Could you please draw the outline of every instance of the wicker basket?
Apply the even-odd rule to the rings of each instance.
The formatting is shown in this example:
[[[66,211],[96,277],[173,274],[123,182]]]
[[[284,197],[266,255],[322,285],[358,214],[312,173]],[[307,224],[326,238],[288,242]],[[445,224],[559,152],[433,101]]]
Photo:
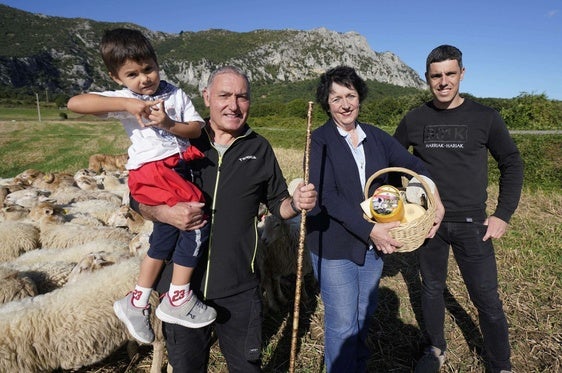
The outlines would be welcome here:
[[[367,181],[365,187],[365,199],[370,198],[369,191],[371,183],[378,177],[386,173],[395,172],[407,174],[418,179],[426,193],[428,207],[426,211],[422,216],[418,218],[391,229],[390,233],[392,237],[404,245],[396,249],[397,252],[410,252],[415,250],[421,246],[426,238],[428,233],[433,225],[435,217],[435,203],[434,196],[425,180],[416,173],[408,169],[399,167],[388,167],[380,170],[373,174]],[[364,218],[369,221],[376,223],[371,218],[364,214]]]

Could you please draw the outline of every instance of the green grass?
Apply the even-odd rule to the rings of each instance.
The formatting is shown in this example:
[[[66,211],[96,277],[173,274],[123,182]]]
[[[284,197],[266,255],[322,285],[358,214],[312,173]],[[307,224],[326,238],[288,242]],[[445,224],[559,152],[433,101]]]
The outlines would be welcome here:
[[[129,145],[129,141],[119,122],[112,122],[92,121],[88,122],[74,121],[46,121],[38,122],[14,120],[9,122],[0,122],[0,177],[12,177],[28,168],[32,168],[48,172],[71,172],[88,166],[88,156],[96,153],[115,154],[124,153]]]
[[[0,108],[0,177],[11,177],[27,168],[37,168],[46,172],[53,171],[74,171],[79,168],[86,167],[89,155],[96,153],[116,154],[125,152],[130,143],[118,121],[103,121],[91,116],[81,116],[54,108],[42,108],[42,121],[38,122],[35,112],[30,108]],[[524,186],[530,190],[557,191],[562,185],[562,134],[534,135],[517,134],[513,136],[519,148],[525,164],[525,173]],[[268,117],[259,117],[250,119],[251,127],[269,140],[275,148],[303,151],[305,146],[307,121],[303,118],[293,117],[284,118]],[[496,180],[499,174],[494,161],[490,158],[490,180]],[[312,130],[324,123],[316,120],[312,124]],[[61,112],[68,114],[68,120],[61,120],[59,116]],[[394,127],[384,127],[383,130],[393,134]],[[302,163],[302,158],[298,163],[299,168]]]

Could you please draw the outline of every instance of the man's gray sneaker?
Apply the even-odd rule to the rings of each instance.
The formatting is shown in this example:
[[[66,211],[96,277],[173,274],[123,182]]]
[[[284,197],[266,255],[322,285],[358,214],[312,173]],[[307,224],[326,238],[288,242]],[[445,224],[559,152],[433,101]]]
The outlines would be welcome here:
[[[165,293],[161,302],[156,311],[156,316],[164,322],[176,324],[191,328],[200,328],[211,324],[216,318],[216,313],[215,309],[202,303],[190,289],[187,299],[181,304],[177,306],[172,305],[169,295],[169,293]]]
[[[150,315],[150,305],[144,308],[140,308],[133,305],[133,292],[129,292],[124,298],[118,300],[113,304],[114,312],[118,317],[126,326],[130,334],[141,343],[148,344],[152,343],[155,337],[151,326],[149,317]]]
[[[414,373],[437,373],[443,365],[445,361],[445,352],[434,346],[429,346],[425,351],[423,355],[418,362],[415,369]]]

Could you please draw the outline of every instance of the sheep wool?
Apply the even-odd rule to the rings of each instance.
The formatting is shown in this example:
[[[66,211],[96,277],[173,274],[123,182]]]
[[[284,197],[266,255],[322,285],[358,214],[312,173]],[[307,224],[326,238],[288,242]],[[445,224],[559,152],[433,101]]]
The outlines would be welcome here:
[[[58,368],[67,369],[75,369],[95,363],[109,356],[129,339],[126,328],[113,313],[113,302],[128,292],[132,287],[139,270],[140,260],[134,257],[120,263],[85,274],[76,281],[49,293],[5,304],[0,309],[0,372],[29,372],[50,371]]]
[[[34,282],[29,277],[22,275],[17,271],[12,269],[0,267],[0,303],[6,303],[15,300],[37,295],[38,293]]]
[[[28,251],[36,249],[40,247],[40,230],[35,226],[28,223],[16,221],[2,221],[0,224],[0,262],[5,262],[13,259]]]

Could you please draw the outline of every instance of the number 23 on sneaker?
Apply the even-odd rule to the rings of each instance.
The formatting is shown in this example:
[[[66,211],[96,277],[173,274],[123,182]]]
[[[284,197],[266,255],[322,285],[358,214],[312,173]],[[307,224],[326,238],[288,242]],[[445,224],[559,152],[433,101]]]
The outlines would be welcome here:
[[[150,305],[143,307],[136,307],[133,303],[133,292],[129,292],[125,297],[114,302],[113,307],[115,313],[118,317],[126,326],[130,334],[141,343],[150,344],[154,341],[155,336],[150,323]]]
[[[169,292],[165,293],[162,298],[160,305],[156,308],[156,316],[164,322],[181,325],[190,328],[200,328],[209,325],[215,320],[217,315],[215,309],[206,305],[198,299],[196,295],[190,290],[185,298],[181,300],[180,299],[178,304],[174,304]]]

